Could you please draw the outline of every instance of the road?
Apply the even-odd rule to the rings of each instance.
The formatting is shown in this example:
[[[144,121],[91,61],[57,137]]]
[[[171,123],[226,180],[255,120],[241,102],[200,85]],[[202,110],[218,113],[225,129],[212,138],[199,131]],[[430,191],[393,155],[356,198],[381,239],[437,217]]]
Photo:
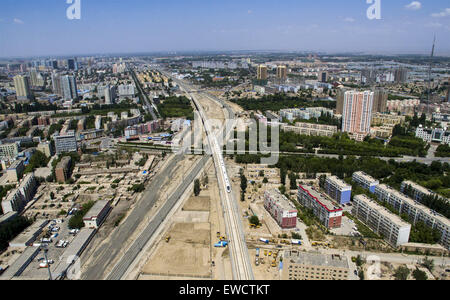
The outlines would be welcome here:
[[[107,243],[102,244],[99,248],[94,251],[91,256],[94,258],[87,267],[86,271],[82,274],[82,278],[88,280],[99,280],[103,278],[107,269],[120,253],[129,238],[144,220],[149,211],[155,206],[155,204],[161,195],[157,192],[164,183],[167,178],[174,177],[175,165],[183,160],[183,156],[179,155],[174,157],[167,163],[166,167],[159,172],[150,183],[143,195],[130,214],[116,230],[112,232]]]
[[[196,106],[202,119],[205,130],[207,133],[209,146],[212,152],[214,162],[216,170],[222,202],[229,245],[234,280],[253,280],[254,278],[244,233],[242,222],[236,200],[227,174],[221,147],[218,142],[218,137],[222,132],[213,133],[210,123],[196,95],[192,93],[189,87],[178,80],[173,79],[186,93],[190,95]],[[230,107],[227,112],[234,117]],[[232,130],[225,133],[228,137]],[[205,96],[215,101],[209,95]]]
[[[204,156],[194,167],[175,191],[167,200],[140,235],[126,252],[119,262],[114,267],[110,274],[107,276],[107,280],[119,280],[124,276],[128,269],[153,235],[161,224],[163,223],[169,213],[182,196],[198,175],[205,167],[210,158],[208,156]]]
[[[110,265],[118,255],[120,255],[124,244],[134,231],[143,221],[148,212],[153,208],[160,195],[154,192],[159,190],[166,178],[171,178],[175,165],[183,159],[185,155],[181,154],[175,156],[166,168],[161,173],[157,174],[146,191],[142,199],[122,225],[112,235],[109,242],[103,245],[94,253],[95,261],[89,265],[91,266],[83,275],[84,279],[100,279],[104,277],[107,270]],[[128,269],[175,205],[189,186],[194,180],[204,169],[211,157],[205,155],[193,168],[191,172],[186,176],[174,193],[170,196],[136,240],[133,243],[130,248],[126,249],[124,254],[106,277],[109,280],[119,280],[125,275]]]
[[[135,73],[135,72],[130,66],[129,70],[135,82],[135,84],[143,98],[142,100],[145,102],[144,108],[150,113],[153,119],[153,120],[157,120],[157,113],[159,116],[159,113],[156,106],[153,102],[153,101],[148,98],[148,96],[143,89],[141,84]]]

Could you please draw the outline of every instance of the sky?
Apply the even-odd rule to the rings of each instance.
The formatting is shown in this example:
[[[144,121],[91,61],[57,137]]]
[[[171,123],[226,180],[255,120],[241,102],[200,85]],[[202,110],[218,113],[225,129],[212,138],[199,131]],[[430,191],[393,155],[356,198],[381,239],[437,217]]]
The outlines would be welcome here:
[[[341,52],[361,52],[377,54],[430,54],[434,33],[437,37],[436,54],[450,56],[450,2],[446,0],[257,0],[92,0],[81,0],[81,20],[68,20],[66,11],[70,5],[65,2],[79,0],[0,0],[0,57],[50,56],[63,55],[126,53],[166,51],[215,51],[246,50],[315,51],[332,53]],[[370,6],[367,1],[381,1],[381,19],[368,20],[367,11]]]

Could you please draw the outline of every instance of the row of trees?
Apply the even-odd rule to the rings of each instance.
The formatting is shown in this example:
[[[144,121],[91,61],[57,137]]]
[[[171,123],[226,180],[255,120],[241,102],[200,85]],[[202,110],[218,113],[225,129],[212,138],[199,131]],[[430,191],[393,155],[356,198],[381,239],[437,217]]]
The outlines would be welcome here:
[[[234,99],[231,101],[242,107],[246,110],[250,110],[257,111],[255,110],[265,111],[269,110],[274,111],[278,111],[282,109],[292,108],[315,107],[324,107],[332,109],[336,108],[336,103],[332,101],[310,101],[297,97],[293,97],[285,95],[287,94],[279,93],[281,94],[270,95],[266,95],[258,99],[252,98]]]
[[[194,110],[191,104],[191,101],[187,97],[183,96],[181,97],[169,97],[164,99],[162,103],[158,105],[158,109],[160,113],[162,118],[185,118],[190,120],[194,120]]]

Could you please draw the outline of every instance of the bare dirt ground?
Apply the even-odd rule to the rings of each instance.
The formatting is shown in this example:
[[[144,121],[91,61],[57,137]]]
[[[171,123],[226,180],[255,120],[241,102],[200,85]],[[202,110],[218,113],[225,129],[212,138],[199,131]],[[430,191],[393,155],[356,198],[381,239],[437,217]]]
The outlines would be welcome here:
[[[210,223],[178,223],[173,225],[168,234],[171,237],[168,243],[164,241],[160,244],[159,249],[142,270],[142,274],[149,275],[167,274],[169,276],[175,275],[189,277],[210,277]]]
[[[204,197],[191,197],[187,202],[183,208],[182,210],[185,211],[209,211],[210,209],[210,197],[206,197],[202,196]]]

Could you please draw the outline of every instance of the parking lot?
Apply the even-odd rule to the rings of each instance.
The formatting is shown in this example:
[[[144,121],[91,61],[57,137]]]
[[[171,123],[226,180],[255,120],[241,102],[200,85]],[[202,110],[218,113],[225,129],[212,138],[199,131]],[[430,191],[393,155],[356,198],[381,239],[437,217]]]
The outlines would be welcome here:
[[[336,228],[329,230],[333,233],[337,235],[346,236],[355,236],[355,234],[359,234],[359,232],[357,230],[356,225],[353,220],[350,219],[345,216],[343,216],[342,219],[342,225],[340,228]]]
[[[50,270],[59,263],[61,257],[68,245],[72,242],[76,235],[75,233],[68,228],[68,222],[71,216],[64,217],[50,221],[46,228],[39,238],[35,241],[35,245],[47,245],[48,253],[47,251],[47,256],[50,266]],[[48,271],[45,263],[44,252],[41,250],[40,252],[28,266],[20,277],[26,278],[41,279],[48,279]],[[58,274],[52,274],[54,279]]]

